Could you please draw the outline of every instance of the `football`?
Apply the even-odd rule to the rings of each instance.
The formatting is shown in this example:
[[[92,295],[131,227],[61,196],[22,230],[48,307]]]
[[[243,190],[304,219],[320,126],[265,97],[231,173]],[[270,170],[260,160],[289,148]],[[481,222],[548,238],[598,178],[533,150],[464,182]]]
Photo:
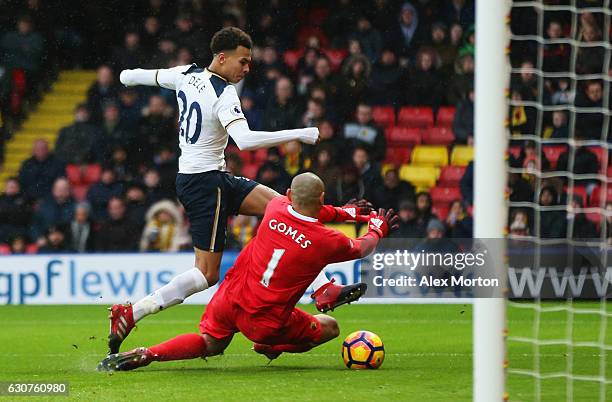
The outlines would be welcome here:
[[[342,345],[342,355],[345,365],[351,369],[377,369],[382,365],[385,355],[384,345],[380,337],[374,333],[369,331],[361,330],[352,333],[346,337]]]

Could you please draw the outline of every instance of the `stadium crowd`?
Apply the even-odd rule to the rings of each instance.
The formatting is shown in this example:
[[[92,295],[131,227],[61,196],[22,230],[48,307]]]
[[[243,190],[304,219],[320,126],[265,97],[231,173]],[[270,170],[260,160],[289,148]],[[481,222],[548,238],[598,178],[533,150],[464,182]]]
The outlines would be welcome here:
[[[474,1],[468,0],[393,1],[389,0],[281,1],[178,1],[107,2],[103,5],[74,4],[75,13],[56,19],[47,16],[61,13],[42,1],[32,0],[10,7],[14,29],[0,34],[0,93],[5,139],[26,112],[18,101],[35,101],[59,68],[96,67],[98,78],[88,91],[87,101],[74,109],[74,123],[61,129],[52,153],[44,140],[35,141],[31,157],[22,165],[18,177],[9,179],[0,198],[0,241],[3,253],[45,252],[172,251],[190,249],[189,226],[175,197],[174,180],[177,169],[177,106],[173,90],[121,87],[117,74],[125,68],[164,68],[193,63],[206,67],[212,57],[208,44],[213,32],[224,26],[239,26],[252,35],[254,41],[252,71],[238,87],[243,109],[252,130],[273,130],[318,126],[322,141],[313,147],[294,142],[268,150],[242,152],[230,143],[226,155],[229,172],[250,177],[284,194],[293,176],[304,171],[313,171],[325,181],[327,202],[339,206],[354,198],[366,198],[379,207],[398,209],[402,224],[395,236],[420,238],[472,237],[473,165],[443,167],[442,176],[455,174],[445,188],[446,199],[401,178],[399,166],[408,163],[410,152],[428,129],[446,136],[436,144],[451,149],[456,145],[472,146],[474,126]],[[542,85],[533,69],[537,59],[537,46],[513,42],[512,65],[522,70],[512,78],[509,123],[512,134],[566,140],[574,130],[568,127],[569,111],[540,114],[521,101],[542,99],[545,104],[603,107],[602,81],[588,81],[575,86],[567,79],[546,80]],[[511,141],[510,166],[553,170],[572,166],[575,174],[602,170],[603,153],[584,146],[570,153],[567,142],[554,142],[554,153],[522,139]],[[509,177],[509,200],[535,202],[543,206],[568,203],[562,178],[535,189],[533,175],[514,173]],[[566,237],[568,214],[564,211],[542,212],[541,230],[536,230],[533,208],[513,208],[508,226],[511,234]],[[228,222],[229,247],[239,247],[251,238],[258,222],[255,218],[239,216]],[[598,46],[579,49],[575,68],[578,73],[602,73],[604,52]],[[547,45],[543,56],[545,72],[567,70],[571,52],[566,44]],[[604,121],[601,112],[576,116],[576,137],[601,139]],[[601,41],[603,19],[583,12],[576,34],[579,41]],[[396,112],[401,124],[403,110],[428,111],[433,117],[416,131],[395,129]],[[571,34],[571,21],[562,14],[546,16],[548,38],[561,38]],[[599,237],[600,223],[575,215],[574,237]],[[584,198],[571,197],[577,208],[594,202],[600,187],[595,182],[575,183],[572,189],[584,188]],[[15,71],[25,72],[26,87],[16,92]],[[111,20],[98,8],[112,7],[119,20]],[[528,23],[512,29],[517,34],[528,34]],[[452,111],[442,126],[442,111]]]

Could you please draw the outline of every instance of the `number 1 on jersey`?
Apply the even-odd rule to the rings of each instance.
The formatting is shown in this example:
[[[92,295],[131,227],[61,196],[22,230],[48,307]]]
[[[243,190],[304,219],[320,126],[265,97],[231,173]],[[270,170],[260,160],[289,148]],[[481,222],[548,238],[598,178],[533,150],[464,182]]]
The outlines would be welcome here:
[[[268,287],[271,278],[279,262],[285,251],[285,249],[274,249],[273,255],[269,261],[266,269],[262,276],[260,283],[266,287]]]

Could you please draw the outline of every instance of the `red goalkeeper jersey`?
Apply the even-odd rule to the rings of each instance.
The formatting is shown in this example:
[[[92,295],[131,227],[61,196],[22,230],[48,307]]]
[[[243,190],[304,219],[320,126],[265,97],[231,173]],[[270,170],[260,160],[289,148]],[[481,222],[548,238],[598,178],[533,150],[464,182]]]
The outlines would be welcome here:
[[[264,217],[256,235],[240,254],[232,268],[227,273],[224,284],[228,301],[238,303],[242,309],[251,314],[264,314],[267,319],[280,324],[284,322],[308,287],[327,264],[361,258],[364,245],[361,241],[368,241],[368,248],[373,248],[377,241],[377,235],[371,232],[356,240],[349,238],[340,232],[325,226],[316,219],[302,215],[295,211],[286,197],[275,197],[267,206]]]

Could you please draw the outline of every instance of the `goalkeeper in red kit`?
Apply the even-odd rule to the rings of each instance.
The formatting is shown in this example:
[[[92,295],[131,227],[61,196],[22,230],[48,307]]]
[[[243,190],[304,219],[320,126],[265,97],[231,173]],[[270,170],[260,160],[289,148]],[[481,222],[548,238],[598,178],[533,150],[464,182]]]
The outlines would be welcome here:
[[[324,185],[320,178],[311,173],[303,173],[294,178],[286,197],[276,197],[270,201],[257,234],[240,254],[204,312],[199,327],[200,333],[185,334],[149,348],[142,347],[126,352],[109,355],[97,366],[101,370],[130,370],[147,365],[154,361],[167,361],[199,358],[220,354],[229,344],[234,334],[240,331],[254,343],[254,350],[273,360],[283,352],[294,353],[305,352],[338,336],[339,328],[334,318],[324,314],[311,315],[295,306],[304,292],[327,264],[361,258],[371,253],[381,239],[398,226],[398,217],[389,209],[355,217],[357,221],[368,222],[369,231],[357,239],[350,239],[340,232],[325,226],[317,219],[320,215],[324,197]]]

